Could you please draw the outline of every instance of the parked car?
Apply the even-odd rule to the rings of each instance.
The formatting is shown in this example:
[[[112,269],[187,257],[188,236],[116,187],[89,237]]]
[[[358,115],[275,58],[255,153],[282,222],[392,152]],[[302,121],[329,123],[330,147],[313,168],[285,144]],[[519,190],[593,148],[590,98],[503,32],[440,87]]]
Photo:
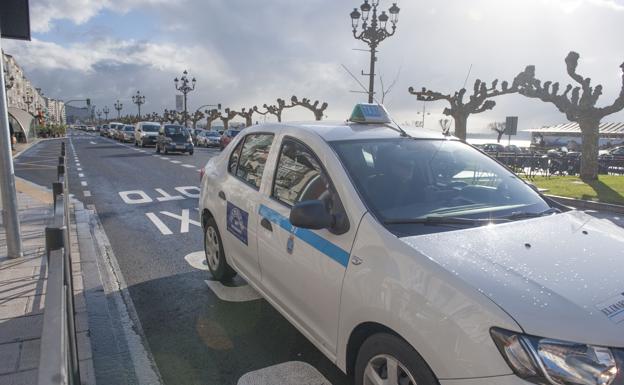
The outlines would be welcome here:
[[[624,146],[618,146],[605,151],[600,151],[600,153],[599,158],[607,160],[616,159],[621,160],[619,159],[624,159]]]
[[[223,132],[220,138],[220,149],[223,150],[232,140],[235,137],[240,133],[240,130],[230,129],[228,129]]]
[[[496,153],[505,152],[505,147],[502,145],[498,143],[489,143],[483,145],[482,150],[487,153]]]
[[[218,132],[212,131],[202,131],[197,135],[196,144],[197,146],[210,147],[220,147],[220,136]]]
[[[116,139],[118,129],[119,129],[124,126],[124,124],[115,122],[113,122],[109,124],[110,127],[108,131],[108,137],[112,139]]]
[[[135,141],[135,127],[132,125],[125,125],[121,131],[120,140],[120,141],[124,142],[131,143]]]
[[[194,145],[190,133],[185,127],[178,125],[166,124],[160,129],[156,144],[156,152],[167,154],[171,152],[176,152],[187,153],[192,156],[194,152]]]
[[[111,127],[107,124],[105,124],[101,126],[100,132],[100,136],[102,136],[106,137],[108,135],[108,131],[110,128]]]
[[[624,230],[615,223],[564,207],[536,192],[527,183],[491,158],[461,142],[436,133],[406,133],[387,120],[383,125],[379,106],[367,104],[345,124],[266,124],[245,129],[221,154],[209,160],[201,177],[200,210],[206,260],[213,279],[226,282],[238,273],[342,371],[355,377],[353,384],[579,385],[622,384],[624,345]],[[375,119],[369,124],[367,114]]]
[[[134,142],[136,146],[144,147],[150,145],[156,145],[157,140],[159,131],[161,127],[161,124],[156,122],[138,122],[135,127],[135,133]]]

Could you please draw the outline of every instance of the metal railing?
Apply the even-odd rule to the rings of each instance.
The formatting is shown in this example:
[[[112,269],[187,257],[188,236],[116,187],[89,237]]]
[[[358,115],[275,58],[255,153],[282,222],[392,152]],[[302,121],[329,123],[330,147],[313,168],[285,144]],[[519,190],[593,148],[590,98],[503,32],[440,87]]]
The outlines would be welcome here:
[[[576,175],[580,174],[581,162],[581,155],[571,156],[564,155],[556,156],[538,153],[524,154],[498,152],[487,154],[504,164],[519,174],[526,174],[529,178],[538,175],[548,176],[563,175]],[[599,169],[599,174],[618,175],[624,175],[624,158],[606,157],[600,157],[598,161]]]
[[[80,385],[80,377],[76,334],[70,232],[69,185],[66,169],[65,150],[65,143],[62,142],[61,153],[57,167],[57,181],[52,184],[54,207],[54,215],[49,226],[45,230],[47,265],[48,274],[40,352],[40,360],[38,372],[38,385]]]

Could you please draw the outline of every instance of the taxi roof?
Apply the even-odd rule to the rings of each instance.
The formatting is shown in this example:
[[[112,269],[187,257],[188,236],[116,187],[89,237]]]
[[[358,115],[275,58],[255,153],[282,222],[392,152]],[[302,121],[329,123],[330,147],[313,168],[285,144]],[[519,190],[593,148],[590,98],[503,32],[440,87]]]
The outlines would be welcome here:
[[[347,140],[372,139],[387,139],[400,137],[400,132],[392,126],[387,124],[366,124],[347,122],[289,122],[287,123],[268,123],[250,127],[245,130],[261,131],[269,129],[281,130],[282,129],[300,129],[307,132],[318,135],[327,142]],[[438,132],[425,129],[404,129],[407,134],[417,139],[453,139],[453,137],[447,137]]]

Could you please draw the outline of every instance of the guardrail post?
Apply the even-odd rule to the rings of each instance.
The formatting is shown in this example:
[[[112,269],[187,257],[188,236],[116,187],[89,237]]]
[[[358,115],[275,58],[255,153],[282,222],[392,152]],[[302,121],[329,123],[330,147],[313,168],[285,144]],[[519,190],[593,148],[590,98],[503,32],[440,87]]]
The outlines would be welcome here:
[[[46,254],[49,258],[50,252],[61,249],[64,245],[64,228],[54,227],[45,227],[45,240]]]
[[[66,152],[65,142],[63,142],[65,141],[61,142],[61,155],[64,156],[65,156]]]
[[[59,156],[58,160],[59,160],[58,164],[60,165],[64,165],[65,163],[65,157],[63,156]]]

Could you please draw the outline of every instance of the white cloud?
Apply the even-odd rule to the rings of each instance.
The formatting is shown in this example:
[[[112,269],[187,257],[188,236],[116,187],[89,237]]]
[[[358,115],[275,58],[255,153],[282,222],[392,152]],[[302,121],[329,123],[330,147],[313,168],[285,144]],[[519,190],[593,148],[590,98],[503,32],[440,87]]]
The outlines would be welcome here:
[[[133,9],[153,5],[166,4],[171,2],[167,0],[36,0],[31,2],[31,27],[34,32],[44,33],[49,31],[53,26],[55,20],[69,20],[79,25],[87,22],[92,18],[104,10],[110,10],[119,13],[125,13]],[[178,1],[182,6],[183,1]]]

